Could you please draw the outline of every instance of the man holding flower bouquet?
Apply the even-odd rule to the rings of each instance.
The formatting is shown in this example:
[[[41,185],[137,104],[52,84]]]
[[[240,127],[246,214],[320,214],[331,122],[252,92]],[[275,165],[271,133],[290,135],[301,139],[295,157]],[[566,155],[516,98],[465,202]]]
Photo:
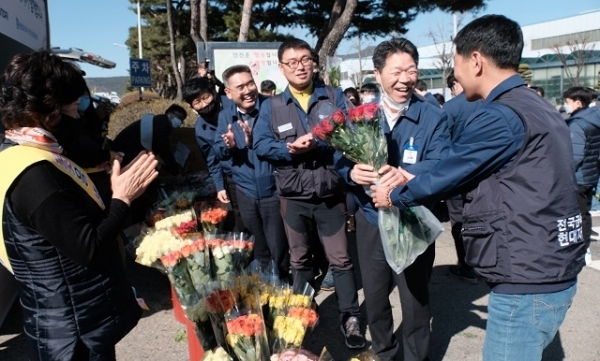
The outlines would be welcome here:
[[[382,361],[394,360],[400,348],[394,334],[393,319],[389,296],[394,284],[398,285],[401,300],[404,361],[419,361],[428,360],[430,355],[430,331],[429,286],[435,254],[435,245],[431,245],[409,266],[399,275],[390,268],[385,256],[378,224],[378,214],[370,197],[364,189],[377,182],[383,186],[394,187],[407,182],[398,166],[416,174],[430,170],[446,154],[449,147],[449,136],[445,114],[439,107],[435,107],[414,94],[418,73],[418,50],[408,39],[396,38],[381,43],[375,48],[373,59],[375,76],[382,89],[382,97],[376,117],[385,119],[380,123],[387,139],[387,164],[378,169],[366,164],[356,164],[345,157],[340,159],[337,165],[340,174],[349,184],[365,186],[355,188],[357,202],[360,208],[356,215],[357,245],[370,332],[372,340],[372,347]]]
[[[574,298],[577,287],[577,276],[585,264],[584,257],[589,242],[583,238],[581,213],[577,201],[577,186],[572,164],[573,158],[568,128],[561,116],[551,105],[528,88],[518,73],[524,42],[521,27],[515,22],[501,15],[486,15],[467,24],[455,37],[455,76],[463,88],[467,101],[484,100],[481,108],[470,116],[444,160],[433,169],[415,176],[405,173],[410,182],[401,187],[371,186],[376,207],[388,207],[393,204],[399,209],[444,198],[456,192],[466,193],[464,200],[462,235],[465,248],[465,260],[491,287],[482,360],[541,360],[543,351],[553,340]]]
[[[315,222],[334,277],[335,287],[346,345],[350,348],[362,348],[366,343],[360,327],[360,314],[353,267],[349,254],[345,229],[346,221],[344,213],[344,183],[334,168],[334,148],[314,138],[311,129],[325,116],[331,115],[337,108],[346,113],[346,99],[341,90],[313,82],[313,58],[310,46],[303,40],[292,38],[283,42],[278,51],[279,68],[290,84],[284,92],[265,101],[261,107],[254,133],[254,149],[259,157],[263,157],[275,166],[275,179],[280,198],[282,214],[290,248],[290,261],[293,272],[314,286],[314,276],[311,247],[310,231],[312,223]]]

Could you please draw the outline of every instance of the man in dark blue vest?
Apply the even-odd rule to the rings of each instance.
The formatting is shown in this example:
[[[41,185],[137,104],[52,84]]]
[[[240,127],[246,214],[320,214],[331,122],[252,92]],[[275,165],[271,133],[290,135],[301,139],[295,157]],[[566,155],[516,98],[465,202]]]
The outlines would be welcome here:
[[[590,238],[592,229],[592,218],[590,214],[591,204],[599,177],[598,167],[597,163],[600,153],[600,113],[596,107],[590,108],[589,106],[592,101],[592,92],[587,88],[578,86],[571,88],[564,92],[563,96],[565,100],[565,110],[571,116],[567,119],[567,123],[571,136],[571,140],[573,149],[575,173],[578,187],[578,197],[580,208],[582,214],[583,232],[584,239],[588,242]]]
[[[234,103],[235,107],[229,107],[222,110],[219,114],[219,121],[214,142],[214,148],[217,158],[222,161],[231,161],[233,179],[237,186],[237,197],[240,214],[244,223],[255,238],[254,251],[254,257],[260,261],[262,267],[266,268],[271,260],[275,262],[281,278],[287,280],[289,276],[289,249],[281,215],[279,198],[276,191],[273,166],[264,159],[259,159],[253,149],[252,132],[261,105],[267,97],[259,94],[257,86],[252,76],[251,69],[245,65],[236,65],[226,69],[223,73],[222,78],[224,83],[226,96]]]
[[[283,42],[278,50],[279,68],[290,84],[283,93],[270,98],[262,104],[254,132],[254,148],[259,157],[265,158],[275,166],[275,179],[280,198],[282,214],[290,248],[290,261],[295,277],[301,277],[314,286],[313,256],[311,242],[311,225],[315,222],[328,260],[332,269],[345,342],[348,348],[362,348],[366,344],[360,326],[360,312],[352,262],[349,255],[345,229],[344,200],[344,184],[334,168],[334,149],[313,137],[310,130],[324,117],[330,115],[337,109],[346,112],[345,97],[340,90],[313,81],[313,59],[310,46],[303,40],[292,38]]]
[[[403,178],[397,167],[403,167],[417,174],[428,171],[444,156],[450,145],[446,116],[439,106],[431,104],[414,93],[417,81],[419,56],[416,46],[406,39],[396,38],[383,42],[374,49],[373,60],[375,76],[382,89],[379,116],[387,139],[388,155],[387,164],[379,170],[365,164],[355,164],[344,158],[337,163],[340,175],[350,184],[359,186],[354,188],[359,209],[356,215],[357,244],[367,314],[373,349],[382,361],[393,361],[402,347],[394,335],[395,330],[389,293],[396,284],[399,290],[402,312],[403,361],[424,361],[430,358],[430,326],[429,287],[435,255],[435,245],[431,245],[416,259],[414,263],[398,274],[391,269],[386,259],[378,225],[379,219],[377,211],[364,189],[379,180],[381,185],[398,186]]]
[[[517,23],[501,15],[487,15],[470,22],[456,36],[455,74],[469,101],[483,100],[482,107],[468,119],[462,132],[452,145],[447,157],[441,161],[430,171],[414,176],[402,170],[409,181],[403,186],[394,188],[372,186],[374,203],[378,207],[396,206],[400,209],[445,198],[455,192],[465,193],[462,234],[466,253],[465,260],[491,287],[488,305],[488,314],[482,360],[541,360],[544,348],[550,344],[563,321],[576,292],[578,274],[583,267],[587,245],[582,234],[582,221],[577,199],[577,185],[572,164],[573,156],[568,128],[561,116],[550,104],[528,88],[518,73],[523,46],[523,34]]]
[[[466,98],[462,87],[456,79],[453,71],[447,76],[447,84],[455,97],[444,104],[443,109],[448,118],[448,128],[450,132],[451,141],[455,141],[458,138],[464,128],[466,122],[473,113],[481,107],[482,101],[469,102]],[[459,194],[446,200],[447,207],[451,225],[451,233],[453,237],[458,260],[458,265],[449,266],[449,273],[468,283],[477,283],[478,279],[471,266],[465,263],[465,254],[461,231],[462,227],[462,221],[463,201],[461,195]]]

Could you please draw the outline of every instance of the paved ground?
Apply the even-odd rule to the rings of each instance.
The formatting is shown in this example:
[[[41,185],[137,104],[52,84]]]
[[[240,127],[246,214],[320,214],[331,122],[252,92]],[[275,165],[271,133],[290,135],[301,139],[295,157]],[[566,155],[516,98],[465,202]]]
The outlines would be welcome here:
[[[468,285],[447,275],[447,267],[457,261],[448,223],[444,223],[447,229],[438,240],[436,246],[436,258],[432,281],[430,286],[432,307],[432,360],[480,360],[487,314],[488,287],[483,283]],[[119,360],[143,360],[182,361],[188,359],[187,342],[176,340],[176,335],[186,329],[173,318],[167,278],[155,271],[133,264],[131,268],[131,278],[140,296],[144,298],[152,311],[146,312],[137,327],[117,345],[117,356]],[[544,355],[545,361],[574,360],[600,360],[600,345],[599,341],[600,324],[600,243],[592,242],[592,252],[599,260],[594,262],[593,267],[585,267],[579,277],[578,290],[575,300],[557,336]],[[321,323],[304,344],[307,349],[319,354],[323,346],[327,346],[336,360],[347,360],[353,354],[343,344],[335,309],[335,298],[332,292],[322,292],[316,297],[320,305]],[[26,360],[20,310],[16,305],[0,329],[0,361],[19,361]],[[391,295],[396,325],[401,325],[400,307],[397,291]],[[350,236],[351,244],[355,244],[355,238]],[[600,218],[594,221],[600,226]]]

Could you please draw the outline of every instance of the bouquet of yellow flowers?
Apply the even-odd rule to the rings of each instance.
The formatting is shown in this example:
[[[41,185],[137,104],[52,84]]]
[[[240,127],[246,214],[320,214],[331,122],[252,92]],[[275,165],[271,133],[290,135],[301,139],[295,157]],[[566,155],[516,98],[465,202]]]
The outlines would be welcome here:
[[[207,349],[209,350],[205,350],[202,360],[203,361],[233,361],[233,360],[225,350],[221,347],[218,347],[213,350]]]

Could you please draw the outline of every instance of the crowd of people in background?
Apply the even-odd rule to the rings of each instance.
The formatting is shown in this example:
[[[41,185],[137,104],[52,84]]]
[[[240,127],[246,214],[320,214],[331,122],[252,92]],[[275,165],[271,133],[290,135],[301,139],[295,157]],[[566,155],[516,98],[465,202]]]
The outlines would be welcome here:
[[[264,268],[273,260],[283,281],[301,278],[316,288],[335,291],[341,334],[348,348],[359,349],[366,346],[365,329],[369,326],[371,347],[381,360],[430,360],[431,337],[429,288],[435,256],[435,243],[401,273],[395,273],[386,262],[378,226],[378,208],[423,205],[431,209],[442,200],[447,205],[458,261],[448,272],[468,283],[487,282],[491,289],[483,360],[538,360],[562,323],[577,290],[577,275],[585,264],[593,234],[591,216],[599,180],[600,136],[600,111],[596,106],[597,92],[587,87],[572,87],[564,92],[566,119],[544,99],[544,89],[526,85],[517,72],[523,46],[522,30],[513,20],[490,14],[468,24],[455,36],[455,67],[446,80],[453,98],[428,92],[426,82],[419,78],[417,47],[406,38],[392,38],[377,45],[372,58],[376,82],[342,90],[328,85],[319,77],[318,56],[306,41],[294,38],[283,41],[278,50],[279,69],[289,83],[279,95],[271,79],[257,84],[250,65],[233,65],[217,76],[202,62],[197,76],[184,82],[183,99],[197,115],[195,136],[220,202],[232,205],[224,230],[250,232],[255,238],[254,257]],[[79,67],[43,51],[14,57],[1,78],[0,114],[5,131],[0,161],[16,170],[0,182],[1,215],[4,226],[0,239],[0,261],[14,272],[19,288],[31,360],[115,360],[114,345],[136,325],[141,313],[125,277],[119,234],[126,224],[142,220],[145,209],[135,211],[135,202],[156,179],[157,156],[177,184],[185,183],[183,168],[175,161],[169,145],[169,133],[180,127],[189,112],[174,104],[162,114],[146,115],[122,130],[108,147]],[[375,102],[379,104],[379,117],[388,142],[388,162],[380,169],[348,160],[310,132],[325,114]],[[355,232],[366,313],[361,315],[353,261],[348,250],[348,232]],[[402,312],[401,338],[397,340],[389,295],[398,286]],[[543,319],[543,328],[528,316],[534,313]],[[552,309],[538,307],[541,301]]]

